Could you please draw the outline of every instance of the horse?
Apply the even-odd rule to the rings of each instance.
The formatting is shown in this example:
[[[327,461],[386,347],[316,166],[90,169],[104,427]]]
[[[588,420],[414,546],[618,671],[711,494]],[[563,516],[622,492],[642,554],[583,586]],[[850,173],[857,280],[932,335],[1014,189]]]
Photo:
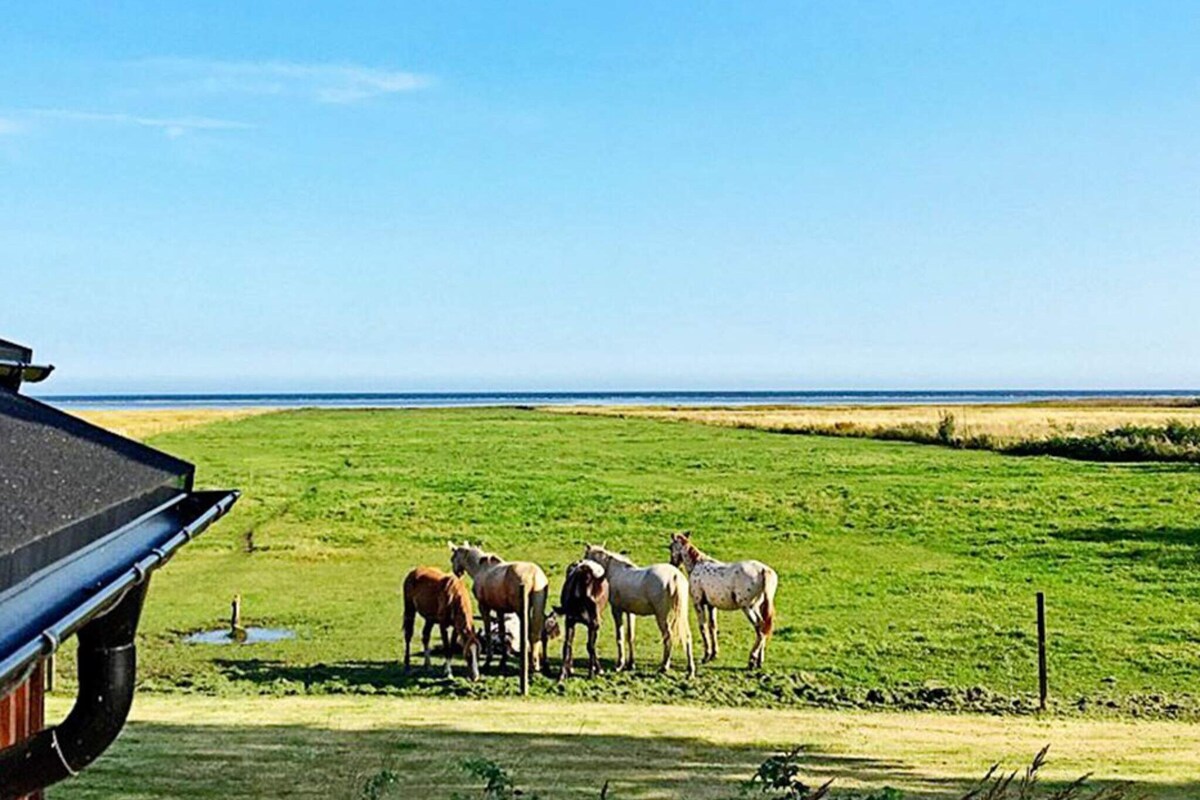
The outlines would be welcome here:
[[[470,573],[473,583],[473,592],[479,604],[483,625],[486,665],[490,666],[492,654],[491,620],[493,613],[498,614],[497,625],[502,634],[503,614],[517,613],[520,627],[520,691],[527,695],[530,670],[537,671],[544,657],[546,645],[546,612],[548,593],[548,580],[541,567],[530,562],[508,562],[465,541],[461,546],[448,541],[453,572],[458,576]],[[500,664],[502,671],[507,664],[507,648],[501,647]]]
[[[596,651],[596,642],[602,618],[608,602],[609,590],[604,567],[597,562],[585,559],[575,562],[568,567],[560,598],[560,605],[554,608],[555,615],[563,618],[565,627],[562,662],[559,680],[564,680],[571,675],[573,668],[573,642],[576,624],[582,624],[587,627],[587,646],[589,661],[589,677],[594,677],[602,671]]]
[[[673,642],[678,641],[685,647],[689,677],[696,675],[691,633],[688,618],[688,582],[686,576],[674,565],[662,563],[639,568],[624,555],[613,553],[600,546],[586,545],[584,558],[599,563],[604,569],[609,585],[609,594],[617,635],[617,671],[634,668],[635,616],[655,616],[663,639],[663,657],[659,671],[666,672],[670,669]]]
[[[682,568],[688,574],[692,600],[696,608],[705,652],[703,662],[710,662],[718,656],[717,623],[716,610],[742,610],[755,629],[757,638],[749,654],[748,669],[762,668],[767,641],[771,636],[775,621],[775,597],[778,581],[777,572],[758,560],[745,560],[732,563],[721,562],[707,555],[694,546],[687,534],[674,534],[670,546],[671,563]]]
[[[500,625],[493,628],[490,644],[499,652],[499,648],[507,648],[509,655],[515,658],[519,657],[520,635],[520,625],[516,614],[496,615],[502,619]],[[544,625],[545,637],[547,641],[554,640],[560,637],[562,633],[557,614],[551,610],[546,613]]]
[[[430,637],[433,626],[438,624],[446,659],[446,678],[452,677],[451,661],[452,649],[448,629],[452,627],[460,643],[472,680],[478,680],[480,676],[478,662],[479,641],[472,626],[473,613],[470,595],[461,579],[433,567],[423,566],[410,571],[403,582],[404,612],[404,637],[405,641],[404,666],[406,673],[410,667],[411,644],[416,614],[420,614],[426,620],[422,635],[426,670],[430,667]]]

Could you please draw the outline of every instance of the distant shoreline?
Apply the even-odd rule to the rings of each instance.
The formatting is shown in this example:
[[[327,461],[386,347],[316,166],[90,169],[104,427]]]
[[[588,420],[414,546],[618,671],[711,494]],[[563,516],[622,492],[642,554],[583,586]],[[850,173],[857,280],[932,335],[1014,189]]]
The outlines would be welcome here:
[[[1035,404],[1173,406],[1200,405],[1200,390],[1002,390],[724,391],[525,392],[312,393],[144,394],[34,395],[38,399],[68,411],[101,410],[168,410],[280,408],[426,408],[544,406],[655,406],[748,407],[839,406],[1004,405]]]

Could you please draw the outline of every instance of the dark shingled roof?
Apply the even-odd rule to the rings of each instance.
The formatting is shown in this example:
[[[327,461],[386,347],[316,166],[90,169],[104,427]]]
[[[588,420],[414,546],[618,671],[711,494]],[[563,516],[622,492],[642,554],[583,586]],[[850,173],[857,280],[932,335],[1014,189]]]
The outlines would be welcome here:
[[[0,389],[0,593],[38,571],[192,487],[193,467],[188,463],[116,435],[29,398]]]

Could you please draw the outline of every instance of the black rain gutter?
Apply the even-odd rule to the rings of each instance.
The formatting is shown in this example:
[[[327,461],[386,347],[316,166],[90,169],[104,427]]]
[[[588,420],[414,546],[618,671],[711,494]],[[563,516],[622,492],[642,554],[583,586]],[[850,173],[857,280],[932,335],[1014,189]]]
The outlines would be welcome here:
[[[131,705],[136,679],[135,635],[150,574],[188,542],[225,514],[238,498],[238,492],[198,492],[181,495],[113,533],[64,564],[52,566],[0,596],[0,611],[16,605],[18,612],[33,618],[46,607],[56,614],[55,592],[95,588],[83,602],[72,601],[64,612],[0,662],[0,694],[26,679],[37,662],[56,651],[63,640],[78,632],[79,690],[75,706],[62,723],[27,740],[0,752],[0,800],[14,800],[75,774],[106,750],[123,727]],[[99,582],[88,578],[97,573],[104,576]]]
[[[22,381],[32,383],[40,382],[46,379],[54,370],[54,365],[37,365],[23,361],[0,358],[0,385],[16,392]]]

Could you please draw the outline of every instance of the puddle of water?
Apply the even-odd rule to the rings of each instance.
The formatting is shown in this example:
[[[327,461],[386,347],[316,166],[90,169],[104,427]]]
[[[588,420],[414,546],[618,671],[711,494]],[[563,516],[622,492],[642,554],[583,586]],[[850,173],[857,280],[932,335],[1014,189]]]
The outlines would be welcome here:
[[[211,644],[218,645],[241,644],[250,644],[283,641],[295,638],[295,634],[292,630],[255,627],[247,627],[245,631],[246,637],[239,641],[233,637],[229,629],[197,632],[186,637],[184,641],[193,644]]]

